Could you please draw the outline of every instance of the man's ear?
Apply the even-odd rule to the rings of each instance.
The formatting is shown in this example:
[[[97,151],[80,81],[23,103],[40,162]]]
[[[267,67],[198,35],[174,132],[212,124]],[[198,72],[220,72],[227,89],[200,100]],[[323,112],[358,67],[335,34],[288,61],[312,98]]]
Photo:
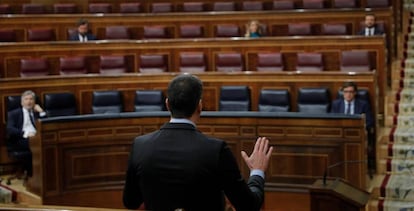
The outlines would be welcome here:
[[[169,105],[169,101],[167,97],[165,100],[165,105],[168,111],[170,111]]]
[[[199,112],[200,114],[201,112],[203,107],[201,98],[199,101],[198,108],[197,108]]]

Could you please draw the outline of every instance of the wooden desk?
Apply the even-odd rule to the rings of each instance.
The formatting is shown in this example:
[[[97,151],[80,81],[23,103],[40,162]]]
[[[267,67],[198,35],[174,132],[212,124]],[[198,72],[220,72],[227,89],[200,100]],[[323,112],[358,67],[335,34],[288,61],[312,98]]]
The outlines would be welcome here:
[[[156,130],[170,118],[168,112],[162,112],[149,115],[144,115],[137,113],[125,113],[114,115],[87,115],[57,118],[45,119],[37,123],[38,134],[30,141],[33,153],[34,176],[29,180],[28,189],[41,196],[44,204],[109,207],[114,208],[122,207],[121,198],[128,155],[132,141],[135,136]],[[270,187],[286,184],[302,185],[304,189],[323,175],[327,166],[340,162],[366,159],[365,150],[366,145],[364,119],[359,116],[352,117],[344,115],[306,115],[298,113],[265,113],[247,112],[242,114],[213,112],[204,112],[198,126],[201,131],[208,135],[224,139],[228,143],[240,165],[243,175],[247,178],[248,170],[240,156],[240,151],[244,150],[250,153],[257,136],[265,136],[270,138],[271,144],[275,147],[267,175],[266,180]],[[329,176],[344,178],[357,187],[365,188],[366,163],[345,163],[329,170]],[[266,209],[276,208],[265,204]]]

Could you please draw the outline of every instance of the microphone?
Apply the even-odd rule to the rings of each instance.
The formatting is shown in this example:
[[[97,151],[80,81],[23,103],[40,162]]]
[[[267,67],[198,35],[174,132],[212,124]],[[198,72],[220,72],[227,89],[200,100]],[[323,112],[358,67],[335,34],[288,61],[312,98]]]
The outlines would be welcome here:
[[[323,175],[323,185],[326,186],[326,180],[328,175],[328,171],[332,168],[345,164],[358,163],[368,162],[366,161],[368,160],[349,160],[347,161],[341,161],[330,165],[326,167],[326,168]]]

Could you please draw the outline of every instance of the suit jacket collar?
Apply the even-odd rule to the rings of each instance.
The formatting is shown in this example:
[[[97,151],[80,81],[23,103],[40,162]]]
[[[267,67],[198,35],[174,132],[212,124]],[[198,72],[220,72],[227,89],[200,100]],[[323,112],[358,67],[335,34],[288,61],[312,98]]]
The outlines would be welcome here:
[[[197,130],[195,126],[191,124],[187,123],[167,123],[165,124],[161,127],[161,131],[163,129],[179,129],[188,130],[192,130],[196,131]]]

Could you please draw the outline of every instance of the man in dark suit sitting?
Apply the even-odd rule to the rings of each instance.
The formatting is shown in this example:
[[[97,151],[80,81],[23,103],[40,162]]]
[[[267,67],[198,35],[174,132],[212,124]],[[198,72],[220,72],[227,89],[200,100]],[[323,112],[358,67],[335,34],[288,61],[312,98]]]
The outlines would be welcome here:
[[[224,141],[206,136],[196,129],[196,124],[200,117],[202,106],[202,82],[195,76],[184,74],[173,79],[168,86],[166,105],[171,114],[171,120],[155,132],[137,137],[134,141],[129,159],[123,198],[124,204],[128,209],[138,209],[143,202],[146,210],[163,211],[183,210],[187,211],[196,210],[217,211],[224,210],[225,202],[224,194],[237,210],[255,211],[260,209],[264,198],[264,173],[267,167],[273,148],[269,146],[269,140],[264,137],[259,137],[250,158],[243,150],[242,157],[251,171],[247,185],[242,177],[237,162],[230,149]]]
[[[8,111],[7,126],[7,130],[8,138],[7,142],[9,152],[18,152],[17,155],[21,157],[17,158],[23,162],[23,167],[29,177],[32,176],[32,158],[31,151],[29,145],[29,139],[34,136],[35,136],[36,132],[35,122],[37,118],[46,116],[46,114],[42,108],[37,104],[35,102],[35,93],[29,90],[23,93],[21,97],[21,104],[22,108],[15,109],[9,112]]]
[[[364,21],[365,27],[358,32],[358,35],[371,36],[384,34],[384,32],[376,23],[376,18],[374,14],[367,14],[366,16],[365,14],[365,19]]]
[[[80,19],[78,22],[77,27],[77,29],[76,33],[72,34],[69,38],[70,41],[76,41],[85,42],[93,40],[96,40],[96,37],[90,32],[89,27],[89,23],[88,21],[84,19]]]

